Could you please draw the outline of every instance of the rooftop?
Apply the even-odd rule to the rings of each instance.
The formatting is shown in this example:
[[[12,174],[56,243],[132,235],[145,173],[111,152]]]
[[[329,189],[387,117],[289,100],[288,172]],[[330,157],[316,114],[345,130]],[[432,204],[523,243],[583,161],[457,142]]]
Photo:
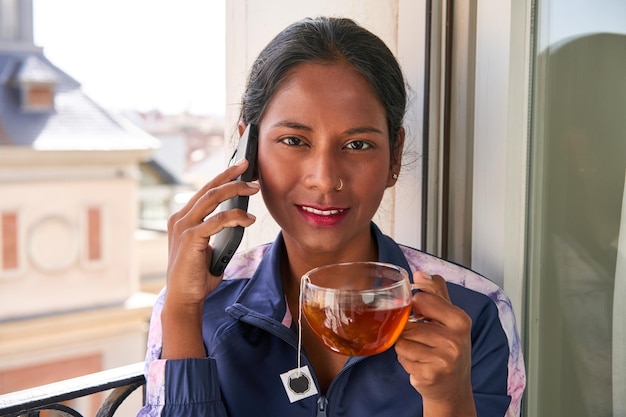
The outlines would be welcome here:
[[[137,128],[120,115],[113,114],[104,109],[84,94],[79,83],[48,60],[41,50],[0,50],[0,146],[7,145],[31,147],[38,150],[116,150],[153,149],[158,147],[158,141],[152,136]],[[24,111],[21,101],[21,88],[28,83],[45,86],[53,91],[53,106],[47,111]]]

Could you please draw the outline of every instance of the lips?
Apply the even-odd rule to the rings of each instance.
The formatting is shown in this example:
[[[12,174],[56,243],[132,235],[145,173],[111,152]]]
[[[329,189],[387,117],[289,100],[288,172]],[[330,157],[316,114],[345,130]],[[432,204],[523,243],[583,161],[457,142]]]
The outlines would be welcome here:
[[[345,216],[348,211],[348,209],[332,207],[316,207],[300,205],[300,212],[306,220],[309,223],[317,227],[325,227],[337,225]]]

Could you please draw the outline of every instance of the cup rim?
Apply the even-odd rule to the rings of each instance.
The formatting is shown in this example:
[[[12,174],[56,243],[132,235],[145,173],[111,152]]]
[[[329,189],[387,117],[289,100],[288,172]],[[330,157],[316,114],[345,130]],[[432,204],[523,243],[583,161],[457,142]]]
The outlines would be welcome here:
[[[381,266],[397,270],[401,274],[402,278],[392,284],[386,285],[376,288],[358,290],[344,289],[339,289],[320,286],[312,283],[310,279],[307,285],[317,291],[321,291],[339,293],[351,293],[356,294],[369,293],[383,291],[403,285],[405,281],[410,285],[408,273],[406,269],[398,265],[390,263],[375,261],[356,261],[352,262],[342,262],[325,265],[314,268],[305,273],[301,278],[303,280],[311,274],[320,270],[327,269],[333,267],[339,267],[357,264]]]

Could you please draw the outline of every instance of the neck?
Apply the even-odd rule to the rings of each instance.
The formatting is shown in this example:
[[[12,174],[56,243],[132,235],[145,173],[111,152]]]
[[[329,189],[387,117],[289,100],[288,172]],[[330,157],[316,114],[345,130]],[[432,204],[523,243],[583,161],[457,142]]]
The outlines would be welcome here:
[[[378,251],[376,243],[372,236],[368,242],[366,242],[358,248],[340,253],[322,253],[312,254],[304,248],[302,248],[285,239],[285,244],[283,251],[281,265],[282,278],[284,290],[288,300],[292,297],[298,298],[301,278],[305,274],[314,268],[335,263],[365,261],[378,261]]]

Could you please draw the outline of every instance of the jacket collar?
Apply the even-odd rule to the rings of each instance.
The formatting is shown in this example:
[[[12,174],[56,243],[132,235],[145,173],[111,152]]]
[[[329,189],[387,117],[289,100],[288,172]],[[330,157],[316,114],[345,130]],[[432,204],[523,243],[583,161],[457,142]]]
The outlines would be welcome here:
[[[255,316],[259,315],[271,318],[280,323],[284,320],[287,313],[287,308],[281,276],[281,262],[285,249],[283,236],[281,231],[265,254],[257,269],[235,303],[235,309],[230,309],[230,313],[240,317],[249,313],[256,312]],[[411,283],[412,275],[408,262],[400,248],[391,238],[383,234],[379,228],[372,222],[371,231],[378,248],[378,261],[399,265],[408,271]]]

